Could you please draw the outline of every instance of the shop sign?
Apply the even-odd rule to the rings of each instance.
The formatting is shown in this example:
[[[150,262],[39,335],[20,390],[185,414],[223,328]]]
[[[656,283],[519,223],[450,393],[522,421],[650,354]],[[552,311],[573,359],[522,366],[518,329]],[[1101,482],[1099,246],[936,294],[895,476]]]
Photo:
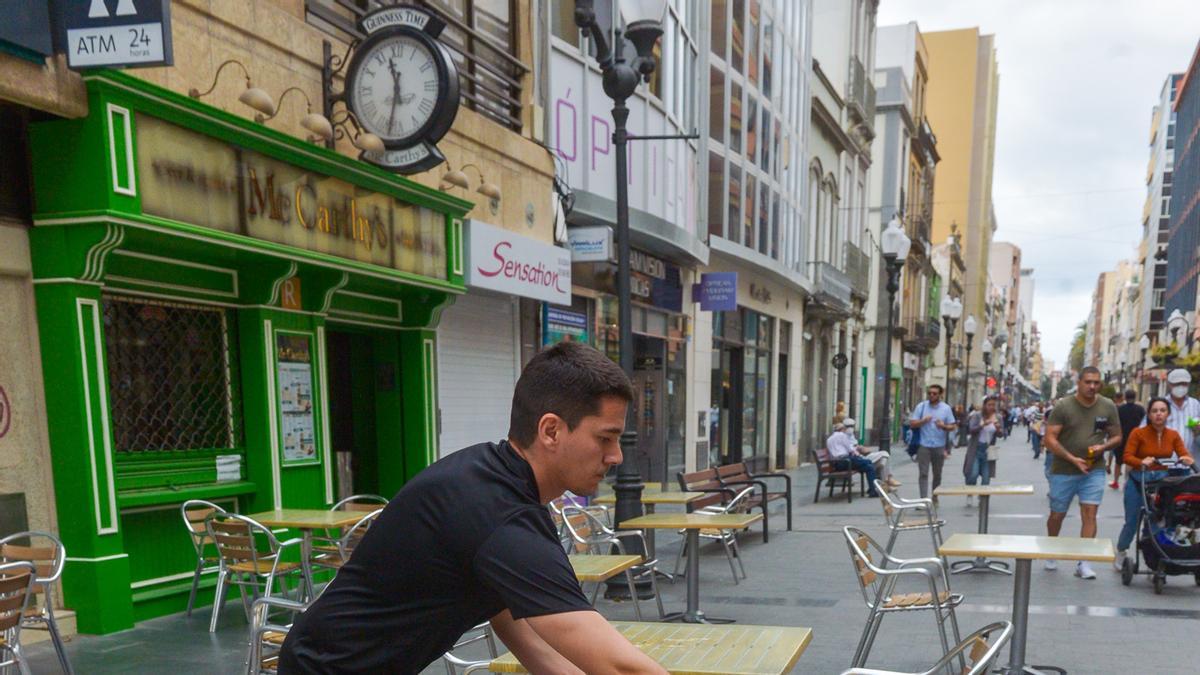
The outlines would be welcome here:
[[[72,2],[57,2],[59,34],[70,68],[93,67],[121,67],[173,65],[171,37],[170,0],[76,0]]]
[[[693,286],[694,300],[700,301],[702,311],[737,311],[737,272],[713,272],[701,274],[701,282]]]
[[[587,330],[587,318],[585,314],[564,309],[556,308],[546,304],[543,313],[543,344],[549,345],[564,341],[580,342],[586,344],[590,341]]]
[[[615,260],[613,249],[613,233],[611,228],[607,226],[571,228],[568,231],[568,242],[573,262],[606,262]]]
[[[465,224],[467,235],[466,283],[472,286],[564,305],[571,303],[571,257],[569,251],[475,220],[467,220]]]
[[[678,312],[682,311],[682,279],[679,267],[642,251],[635,249],[630,249],[631,291],[635,297],[656,307]]]
[[[139,189],[143,213],[438,279],[446,279],[446,217],[431,209],[405,203],[383,194],[368,191],[338,179],[308,172],[303,169],[145,115],[136,116]]]

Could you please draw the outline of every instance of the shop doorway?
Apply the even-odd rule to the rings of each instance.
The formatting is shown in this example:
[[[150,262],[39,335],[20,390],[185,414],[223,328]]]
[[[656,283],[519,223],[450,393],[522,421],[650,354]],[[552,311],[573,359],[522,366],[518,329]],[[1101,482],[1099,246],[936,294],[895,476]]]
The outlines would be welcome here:
[[[714,369],[712,381],[712,400],[716,408],[715,418],[712,422],[713,437],[711,442],[712,466],[740,462],[743,433],[743,421],[742,408],[744,375],[744,347],[724,344],[719,347],[719,358],[714,360]]]
[[[665,355],[665,340],[639,335],[634,335],[635,364],[633,376],[634,396],[634,407],[637,429],[637,464],[643,480],[647,482],[667,481],[667,433]]]
[[[390,372],[390,364],[382,364],[377,357],[377,340],[369,333],[349,332],[330,330],[326,337],[326,355],[328,371],[328,392],[331,439],[336,465],[336,500],[356,494],[379,494],[379,431],[377,427],[378,389],[393,390],[397,388],[398,373]]]

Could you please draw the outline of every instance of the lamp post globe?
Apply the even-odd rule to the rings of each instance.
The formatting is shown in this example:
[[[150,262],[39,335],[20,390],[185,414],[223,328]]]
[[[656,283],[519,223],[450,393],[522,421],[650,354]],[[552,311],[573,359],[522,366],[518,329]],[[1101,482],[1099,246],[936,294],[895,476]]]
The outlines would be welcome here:
[[[879,441],[881,450],[890,453],[891,430],[890,425],[891,383],[890,379],[894,322],[895,318],[894,297],[899,288],[899,275],[911,247],[911,240],[904,231],[897,214],[895,213],[880,236],[880,246],[887,273],[888,311],[887,336],[885,349],[883,387],[883,399],[879,425],[880,435]]]
[[[617,0],[624,26],[607,35],[597,20],[593,0],[576,0],[574,18],[576,25],[592,43],[601,72],[604,92],[612,99],[614,160],[616,172],[616,210],[618,325],[620,366],[632,380],[634,367],[632,323],[627,144],[629,139],[627,124],[630,111],[625,101],[634,94],[639,83],[649,78],[656,66],[653,49],[662,34],[668,0]],[[620,439],[624,460],[618,467],[614,490],[616,498],[614,527],[626,520],[642,515],[641,494],[644,487],[637,463],[637,421],[633,405],[628,408],[623,434]],[[625,583],[609,584],[608,596],[628,593]],[[628,60],[623,52],[626,38],[634,45],[636,55]],[[638,596],[651,597],[648,584],[639,584]],[[628,550],[632,554],[643,554],[641,550]],[[634,542],[630,549],[641,549]]]
[[[985,376],[984,381],[985,397],[989,392],[989,388],[987,381],[990,374],[991,358],[993,350],[993,344],[990,339],[985,338],[981,346],[981,350],[985,366]]]

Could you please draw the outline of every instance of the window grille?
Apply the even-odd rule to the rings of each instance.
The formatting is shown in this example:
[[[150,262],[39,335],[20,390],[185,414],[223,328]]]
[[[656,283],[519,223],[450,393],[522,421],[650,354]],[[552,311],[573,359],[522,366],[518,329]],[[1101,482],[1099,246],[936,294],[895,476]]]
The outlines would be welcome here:
[[[222,308],[104,296],[103,307],[112,432],[117,453],[172,450],[231,449],[241,445],[241,429],[235,410],[234,380],[231,375],[230,344],[236,344],[234,317]]]
[[[522,82],[532,69],[516,57],[517,39],[515,24],[517,17],[513,0],[410,0],[407,4],[414,4],[427,9],[445,21],[447,26],[439,40],[448,48],[458,67],[460,80],[460,94],[463,105],[515,131],[522,130],[521,103]],[[399,3],[379,0],[306,0],[306,11],[310,20],[346,41],[362,36],[357,29],[358,18],[381,6]]]

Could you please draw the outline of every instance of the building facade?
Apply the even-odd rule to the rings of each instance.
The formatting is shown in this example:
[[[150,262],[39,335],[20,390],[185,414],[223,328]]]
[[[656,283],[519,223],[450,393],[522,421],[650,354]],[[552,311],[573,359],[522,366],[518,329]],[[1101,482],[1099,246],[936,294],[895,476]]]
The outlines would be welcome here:
[[[866,421],[869,438],[877,439],[883,413],[880,374],[887,374],[895,403],[887,415],[891,437],[897,438],[901,427],[900,419],[924,395],[928,369],[933,362],[933,351],[940,344],[942,325],[939,315],[941,298],[945,291],[942,278],[934,268],[931,236],[934,184],[938,156],[937,142],[925,113],[926,90],[929,79],[929,55],[915,22],[878,29],[875,80],[877,94],[876,129],[869,220],[871,239],[877,242],[881,231],[894,216],[899,220],[913,243],[904,265],[894,315],[892,363],[885,363],[888,314],[885,269],[872,276],[871,292],[867,305],[876,376],[867,383],[867,400],[872,401],[870,418]],[[895,372],[900,375],[899,381],[890,379]]]
[[[1194,331],[1197,288],[1197,277],[1200,273],[1200,255],[1196,252],[1200,241],[1200,43],[1198,43],[1190,64],[1178,84],[1173,108],[1175,134],[1167,134],[1175,143],[1175,158],[1172,185],[1168,194],[1163,197],[1163,206],[1169,213],[1169,232],[1167,250],[1167,281],[1163,307],[1167,317],[1177,310],[1186,317]]]
[[[935,244],[944,242],[955,225],[961,234],[960,244],[965,267],[963,282],[963,317],[974,316],[981,324],[974,338],[973,353],[979,356],[981,341],[995,330],[983,323],[989,315],[987,308],[989,297],[988,260],[992,239],[997,226],[992,200],[992,181],[995,151],[996,117],[999,89],[999,77],[994,35],[981,35],[977,28],[923,33],[930,56],[930,79],[926,108],[932,127],[937,130],[941,159],[935,191],[932,236]],[[973,386],[968,399],[974,400],[981,391]]]
[[[1159,332],[1164,326],[1166,316],[1163,303],[1166,290],[1167,274],[1166,246],[1170,236],[1170,200],[1173,187],[1176,132],[1176,115],[1174,108],[1178,86],[1183,77],[1181,73],[1168,75],[1161,88],[1158,103],[1153,107],[1149,143],[1150,155],[1147,168],[1147,193],[1142,216],[1143,239],[1138,253],[1143,265],[1141,278],[1144,286],[1143,299],[1138,318],[1137,329],[1139,336]]]

